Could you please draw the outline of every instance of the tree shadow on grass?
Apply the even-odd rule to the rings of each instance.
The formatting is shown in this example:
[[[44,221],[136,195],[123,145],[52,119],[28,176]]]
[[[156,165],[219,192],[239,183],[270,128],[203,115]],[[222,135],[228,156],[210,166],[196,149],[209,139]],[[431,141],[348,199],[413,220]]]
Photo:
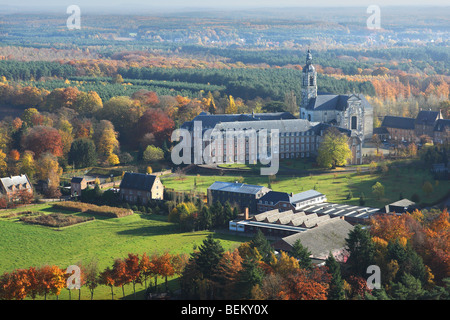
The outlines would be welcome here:
[[[117,233],[118,235],[133,236],[147,236],[164,235],[181,233],[173,226],[167,225],[169,226],[147,226],[135,228],[131,228],[124,230],[118,231]]]

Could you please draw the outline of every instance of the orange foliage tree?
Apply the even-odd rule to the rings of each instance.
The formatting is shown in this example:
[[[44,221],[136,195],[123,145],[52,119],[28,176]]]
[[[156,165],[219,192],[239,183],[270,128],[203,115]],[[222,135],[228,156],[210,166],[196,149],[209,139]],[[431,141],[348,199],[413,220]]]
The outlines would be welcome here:
[[[408,228],[406,221],[407,215],[386,214],[384,215],[376,215],[370,219],[370,230],[372,237],[380,238],[388,242],[399,240],[401,244],[406,244],[407,240],[409,240],[413,234]]]
[[[325,275],[324,270],[320,268],[316,268],[311,270],[300,269],[296,272],[287,276],[278,295],[282,300],[327,300],[327,296],[329,285],[329,279]]]

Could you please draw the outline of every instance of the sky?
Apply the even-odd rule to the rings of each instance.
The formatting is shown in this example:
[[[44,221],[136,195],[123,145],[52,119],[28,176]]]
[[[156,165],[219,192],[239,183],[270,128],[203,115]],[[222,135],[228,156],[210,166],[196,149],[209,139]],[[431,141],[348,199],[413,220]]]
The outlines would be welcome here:
[[[36,6],[36,2],[41,6],[66,6],[70,5],[89,6],[128,6],[131,4],[143,6],[152,6],[161,7],[163,2],[164,6],[177,7],[240,7],[244,6],[249,7],[273,7],[324,6],[367,6],[371,5],[388,6],[421,6],[425,5],[430,6],[449,6],[449,0],[338,0],[279,0],[226,0],[224,1],[210,0],[132,0],[128,1],[124,0],[44,0],[37,1],[33,0],[19,0],[15,1],[7,0],[0,0],[0,4],[14,6]]]
[[[367,7],[371,5],[377,5],[381,8],[391,6],[406,6],[410,7],[425,6],[445,6],[450,7],[449,0],[337,0],[229,0],[38,0],[0,0],[0,14],[5,13],[10,13],[57,12],[55,13],[65,12],[70,5],[78,5],[83,13],[121,13],[128,14],[140,13],[144,14],[159,13],[169,13],[208,10],[230,10],[268,8],[277,7],[281,8],[286,7]]]

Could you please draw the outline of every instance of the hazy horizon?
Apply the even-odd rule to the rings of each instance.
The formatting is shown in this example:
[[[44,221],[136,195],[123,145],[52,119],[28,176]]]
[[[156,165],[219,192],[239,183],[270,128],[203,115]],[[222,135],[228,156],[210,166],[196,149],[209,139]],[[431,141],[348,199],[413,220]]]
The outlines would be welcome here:
[[[366,0],[359,1],[351,0],[344,0],[337,2],[329,0],[316,0],[312,2],[303,0],[281,0],[277,1],[271,0],[229,0],[225,3],[223,2],[213,2],[206,0],[193,0],[189,1],[177,0],[166,0],[162,5],[160,1],[152,1],[136,0],[128,2],[121,0],[74,0],[65,1],[55,0],[44,0],[39,2],[39,4],[32,0],[23,0],[13,3],[10,1],[0,0],[1,10],[9,10],[14,9],[31,11],[48,10],[58,10],[61,8],[66,8],[71,5],[76,5],[86,9],[109,9],[113,10],[119,8],[123,9],[127,11],[152,9],[157,10],[197,10],[220,9],[253,9],[276,8],[299,8],[306,7],[310,8],[321,7],[367,7],[371,5],[377,5],[381,7],[434,7],[438,6],[448,7],[449,3],[445,0],[437,0],[424,2],[420,0],[384,0],[380,1]]]
[[[143,15],[162,14],[176,14],[194,12],[233,12],[242,11],[242,13],[250,13],[266,12],[272,10],[287,10],[292,8],[293,12],[289,12],[289,16],[299,13],[302,8],[307,9],[321,8],[324,9],[366,8],[374,4],[379,5],[381,9],[396,8],[414,9],[417,8],[431,8],[440,7],[448,9],[450,6],[444,1],[432,1],[424,4],[422,1],[413,1],[409,4],[402,0],[384,1],[364,1],[358,2],[351,0],[341,2],[337,4],[331,1],[314,1],[312,4],[308,1],[294,1],[290,0],[278,1],[261,1],[245,0],[239,1],[235,0],[231,0],[224,4],[223,3],[217,4],[206,1],[200,0],[185,2],[178,0],[166,0],[162,6],[160,2],[153,1],[144,3],[138,0],[128,3],[123,2],[123,0],[116,0],[106,1],[102,0],[94,1],[85,0],[73,1],[61,1],[45,0],[38,5],[32,1],[26,0],[11,4],[10,2],[0,0],[0,14],[24,14],[47,13],[49,14],[65,12],[70,5],[78,5],[83,13],[88,14],[139,14]]]

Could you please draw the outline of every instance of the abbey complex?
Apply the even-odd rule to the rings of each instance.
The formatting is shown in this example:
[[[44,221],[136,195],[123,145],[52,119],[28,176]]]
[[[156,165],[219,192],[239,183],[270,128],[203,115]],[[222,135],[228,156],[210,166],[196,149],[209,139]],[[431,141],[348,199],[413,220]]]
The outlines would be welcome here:
[[[317,73],[313,65],[311,52],[308,50],[302,76],[302,94],[300,106],[300,119],[287,112],[240,114],[211,114],[203,112],[192,120],[184,123],[181,128],[189,130],[193,139],[209,129],[220,134],[252,129],[258,132],[262,130],[279,130],[279,159],[300,158],[307,158],[316,156],[321,140],[328,128],[334,127],[348,136],[348,143],[353,155],[348,160],[348,164],[362,164],[362,146],[364,141],[372,139],[373,131],[373,108],[363,96],[355,94],[340,95],[318,92],[317,85]],[[226,139],[211,139],[211,159],[213,163],[227,163],[236,162],[257,163],[258,155],[251,153],[255,149],[249,138],[242,140],[236,136],[232,144],[228,143]],[[201,133],[194,129],[194,122],[201,123]]]

